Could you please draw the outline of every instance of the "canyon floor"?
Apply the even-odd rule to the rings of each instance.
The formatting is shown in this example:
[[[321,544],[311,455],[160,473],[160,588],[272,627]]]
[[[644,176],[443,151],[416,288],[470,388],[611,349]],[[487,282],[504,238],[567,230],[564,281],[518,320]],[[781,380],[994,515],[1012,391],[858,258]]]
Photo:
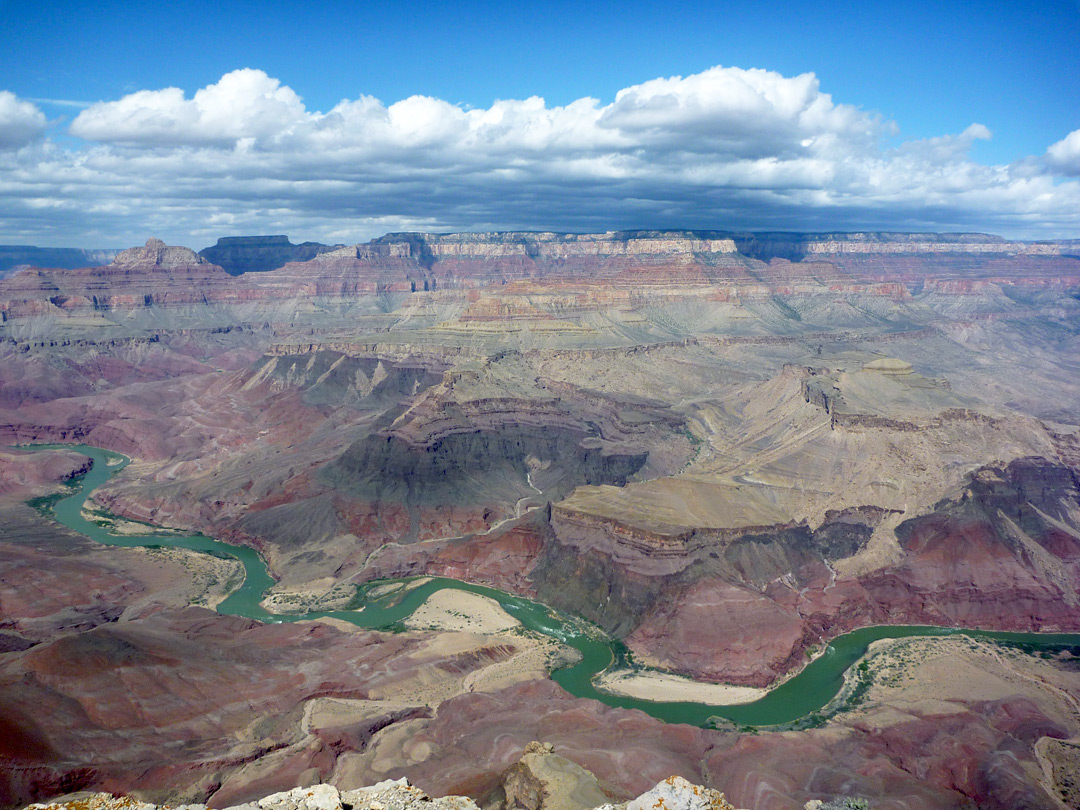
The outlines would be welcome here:
[[[801,242],[800,256],[711,234],[637,233],[596,235],[396,235],[235,277],[190,251],[152,241],[94,269],[27,269],[0,282],[0,439],[6,447],[45,442],[97,444],[134,461],[95,494],[94,516],[198,532],[259,550],[276,582],[267,600],[271,611],[342,608],[365,582],[411,576],[450,576],[527,596],[594,623],[625,644],[644,676],[633,689],[731,703],[787,678],[838,634],[868,624],[920,624],[1028,631],[1080,631],[1080,261],[1065,248],[969,236],[860,235]],[[1047,656],[957,639],[904,641],[870,651],[851,705],[814,728],[785,732],[684,727],[568,695],[546,676],[566,655],[555,643],[520,632],[510,616],[473,595],[439,596],[399,632],[368,631],[332,621],[265,624],[213,612],[240,575],[232,562],[174,549],[103,548],[57,525],[31,503],[86,466],[78,453],[2,450],[0,464],[0,803],[11,806],[85,789],[130,793],[152,802],[229,804],[323,780],[346,790],[401,775],[432,795],[459,794],[497,804],[500,779],[532,739],[553,742],[562,756],[590,770],[612,802],[638,795],[673,773],[720,790],[739,808],[801,808],[809,800],[865,796],[875,808],[1075,807],[1080,665],[1069,651]]]

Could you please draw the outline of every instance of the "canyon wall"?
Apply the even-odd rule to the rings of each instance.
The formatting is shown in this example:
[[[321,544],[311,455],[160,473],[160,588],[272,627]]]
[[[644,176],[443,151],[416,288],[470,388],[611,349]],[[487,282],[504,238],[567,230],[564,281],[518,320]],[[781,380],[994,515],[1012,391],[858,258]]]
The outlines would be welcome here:
[[[849,239],[770,241],[770,234],[741,241],[720,234],[685,232],[616,232],[601,234],[393,234],[355,246],[291,245],[285,237],[233,237],[199,254],[152,240],[144,247],[123,251],[107,266],[69,270],[30,269],[0,282],[0,314],[4,319],[76,312],[219,304],[233,306],[249,303],[482,289],[500,297],[544,294],[547,312],[533,308],[533,320],[552,320],[551,328],[566,328],[553,312],[565,315],[613,306],[632,311],[644,291],[656,296],[738,303],[811,295],[864,295],[902,301],[925,292],[952,294],[1005,286],[1080,288],[1080,261],[1065,255],[1062,245],[1014,243],[974,236],[951,239],[937,235],[850,235]],[[509,322],[522,314],[515,305],[473,300],[473,311],[459,321],[465,326],[491,320]],[[220,258],[228,267],[212,264],[207,258]],[[791,262],[782,255],[811,260]]]

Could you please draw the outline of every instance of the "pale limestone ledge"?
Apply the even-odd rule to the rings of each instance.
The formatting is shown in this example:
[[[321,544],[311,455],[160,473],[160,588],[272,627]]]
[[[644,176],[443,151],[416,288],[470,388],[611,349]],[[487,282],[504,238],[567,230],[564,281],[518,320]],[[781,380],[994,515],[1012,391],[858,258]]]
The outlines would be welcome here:
[[[452,258],[479,259],[525,256],[540,258],[557,259],[580,256],[669,255],[704,253],[734,254],[738,251],[733,239],[698,239],[687,237],[645,237],[620,239],[608,234],[581,235],[569,240],[546,234],[536,234],[520,241],[504,241],[442,238],[423,242],[423,250],[430,256],[442,259]],[[407,242],[384,243],[352,245],[321,254],[313,260],[317,263],[330,262],[336,259],[351,258],[366,260],[382,258],[408,258],[414,255],[414,245]]]
[[[1063,254],[1061,246],[1054,244],[1037,244],[1006,242],[973,243],[953,242],[872,242],[831,240],[820,242],[813,242],[805,244],[805,251],[809,254],[906,254],[929,253],[971,253],[986,254],[999,253],[1023,255],[1046,255],[1055,256]]]
[[[564,258],[574,256],[600,256],[705,253],[735,253],[737,249],[732,239],[655,238],[605,239],[601,236],[593,241],[531,241],[524,243],[498,243],[446,242],[429,244],[432,255],[442,258],[449,257],[492,257],[532,255],[545,258]]]

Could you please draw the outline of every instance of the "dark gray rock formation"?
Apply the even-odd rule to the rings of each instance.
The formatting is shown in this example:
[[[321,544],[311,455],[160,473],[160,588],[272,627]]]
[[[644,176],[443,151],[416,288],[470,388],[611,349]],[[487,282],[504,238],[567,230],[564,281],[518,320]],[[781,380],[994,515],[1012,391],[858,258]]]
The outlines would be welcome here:
[[[272,271],[290,262],[304,262],[338,247],[312,242],[292,244],[286,235],[240,236],[219,238],[217,244],[200,251],[199,255],[211,262],[222,267],[231,275],[240,275],[244,273]]]

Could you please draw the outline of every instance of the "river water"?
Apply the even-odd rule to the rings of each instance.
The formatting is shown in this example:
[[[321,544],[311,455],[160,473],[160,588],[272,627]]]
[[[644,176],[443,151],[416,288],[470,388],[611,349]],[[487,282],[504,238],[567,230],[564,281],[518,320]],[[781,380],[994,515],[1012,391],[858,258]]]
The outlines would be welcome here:
[[[243,583],[216,607],[219,612],[270,622],[290,622],[331,616],[368,629],[388,628],[404,620],[434,592],[448,587],[491,597],[526,628],[555,638],[581,652],[580,662],[554,671],[551,677],[572,695],[599,700],[610,706],[638,709],[667,722],[708,725],[719,717],[743,725],[766,726],[792,723],[822,709],[841,691],[845,672],[865,653],[870,643],[880,639],[961,633],[980,639],[1026,644],[1037,650],[1080,646],[1080,634],[1041,634],[948,629],[922,626],[876,626],[859,629],[833,639],[824,653],[806,666],[803,670],[755,702],[738,705],[720,706],[690,702],[656,702],[610,695],[596,690],[592,679],[613,663],[616,647],[598,628],[531,600],[491,588],[450,579],[434,578],[399,595],[392,593],[376,598],[364,598],[364,588],[358,595],[359,609],[291,614],[270,614],[260,604],[266,590],[274,584],[261,557],[251,548],[227,544],[208,537],[149,534],[117,536],[82,516],[82,507],[89,494],[128,464],[128,459],[110,451],[83,445],[40,445],[21,449],[70,449],[91,457],[93,468],[79,481],[76,491],[54,504],[53,511],[58,522],[103,544],[120,546],[179,547],[240,560],[246,574]]]

